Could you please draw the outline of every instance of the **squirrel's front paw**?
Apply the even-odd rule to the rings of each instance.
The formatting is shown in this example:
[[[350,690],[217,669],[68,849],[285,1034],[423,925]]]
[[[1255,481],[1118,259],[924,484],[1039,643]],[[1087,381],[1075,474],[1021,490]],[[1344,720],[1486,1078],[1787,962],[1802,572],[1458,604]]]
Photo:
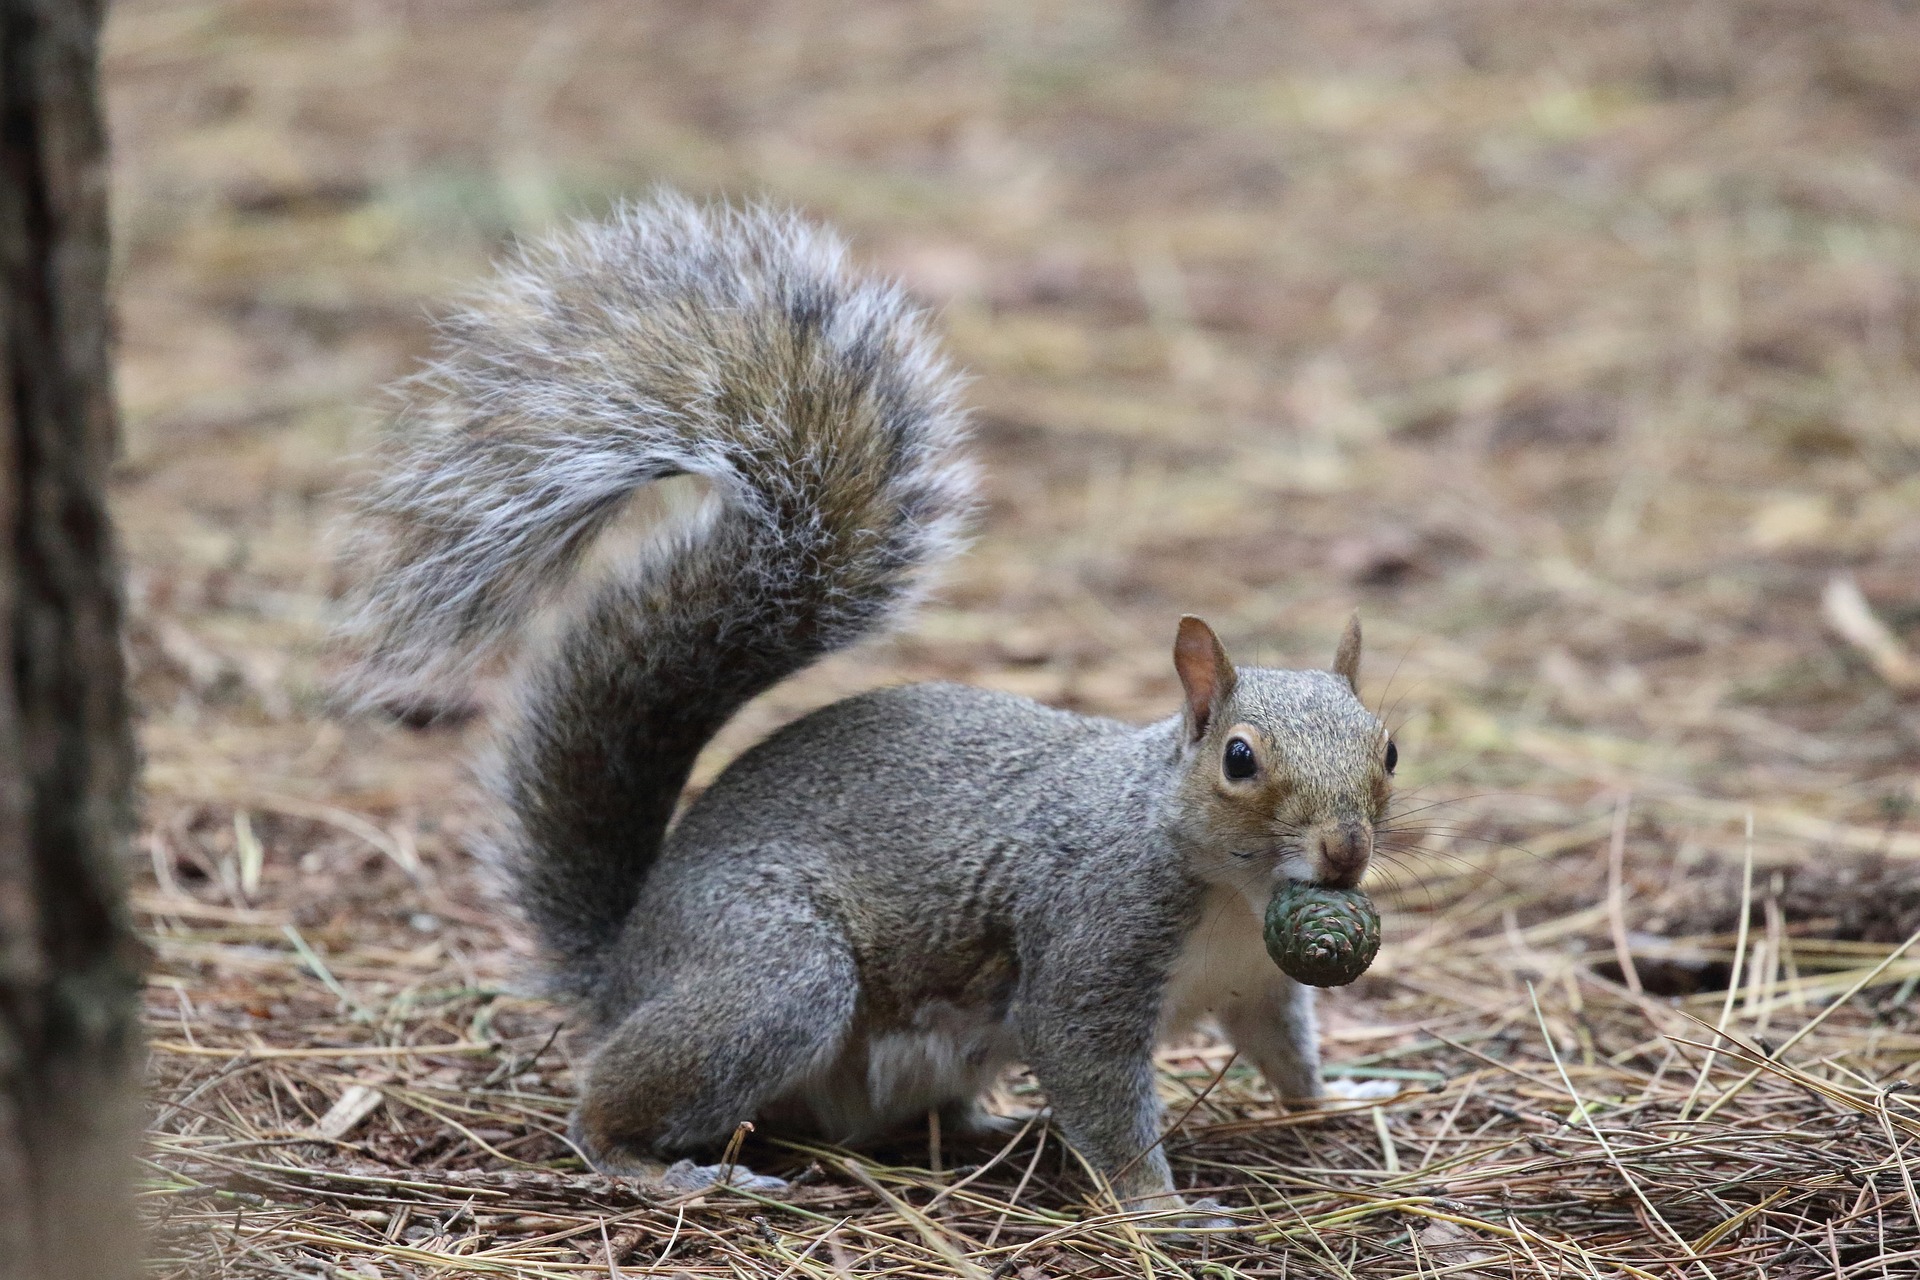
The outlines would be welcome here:
[[[1404,1084],[1391,1080],[1359,1079],[1343,1077],[1325,1081],[1320,1096],[1321,1100],[1339,1102],[1375,1101],[1396,1096],[1405,1088]]]
[[[1176,1194],[1170,1193],[1129,1202],[1128,1208],[1135,1211],[1178,1212],[1178,1218],[1157,1218],[1144,1221],[1142,1225],[1160,1226],[1175,1225],[1174,1239],[1182,1239],[1194,1232],[1215,1232],[1240,1228],[1245,1225],[1224,1214],[1231,1212],[1215,1198],[1203,1197],[1190,1201]]]

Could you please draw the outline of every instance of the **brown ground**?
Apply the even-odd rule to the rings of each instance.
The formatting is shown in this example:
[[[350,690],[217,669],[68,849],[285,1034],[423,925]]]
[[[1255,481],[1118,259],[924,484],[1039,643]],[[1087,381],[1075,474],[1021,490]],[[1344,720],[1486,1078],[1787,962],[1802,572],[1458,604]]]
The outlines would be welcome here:
[[[608,1275],[601,1221],[629,1275],[660,1263],[695,1275],[994,1274],[1875,1276],[1913,1273],[1920,1201],[1899,1158],[1920,1131],[1914,958],[1898,958],[1801,1041],[1785,1042],[1920,926],[1920,702],[1822,621],[1821,593],[1848,574],[1898,642],[1920,649],[1920,12],[1869,0],[1075,2],[516,3],[511,0],[121,0],[109,27],[127,441],[119,484],[148,775],[135,898],[154,943],[155,1248],[168,1275]],[[320,642],[339,575],[326,554],[327,496],[378,419],[381,388],[427,350],[429,308],[478,274],[509,237],[657,184],[794,202],[842,225],[869,259],[942,309],[953,353],[972,370],[990,501],[977,547],[911,634],[782,688],[730,732],[715,761],[785,716],[877,680],[959,676],[1079,708],[1146,718],[1170,711],[1173,618],[1203,612],[1244,660],[1322,665],[1350,608],[1367,617],[1370,691],[1397,726],[1410,814],[1379,884],[1390,942],[1372,977],[1330,1000],[1328,1058],[1410,1087],[1397,1102],[1336,1117],[1283,1118],[1236,1067],[1170,1139],[1182,1179],[1248,1209],[1253,1234],[1184,1241],[1103,1213],[1078,1170],[1038,1125],[976,1182],[930,1203],[985,1151],[749,1152],[755,1166],[822,1172],[782,1205],[722,1193],[690,1204],[584,1177],[555,1136],[571,1095],[553,1009],[512,991],[521,958],[471,877],[468,735],[329,718]],[[1201,1045],[1166,1059],[1177,1116],[1226,1059]],[[1717,1019],[1751,1047],[1703,1055]],[[1651,1000],[1621,986],[1628,949]]]

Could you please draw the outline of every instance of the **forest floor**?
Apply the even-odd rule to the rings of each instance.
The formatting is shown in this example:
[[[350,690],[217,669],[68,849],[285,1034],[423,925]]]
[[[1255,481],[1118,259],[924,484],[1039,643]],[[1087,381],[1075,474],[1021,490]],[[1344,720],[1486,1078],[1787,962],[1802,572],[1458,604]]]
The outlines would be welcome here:
[[[149,1205],[161,1276],[797,1276],[1886,1277],[1920,1270],[1920,1001],[1920,571],[1920,11],[1866,0],[1148,2],[119,0],[108,26],[125,443],[117,484],[146,775],[133,901],[152,948]],[[325,631],[347,574],[330,553],[331,497],[380,423],[383,387],[429,352],[430,316],[518,236],[664,183],[702,195],[769,196],[830,220],[934,309],[971,384],[988,497],[977,543],[907,634],[818,668],[749,708],[701,764],[700,780],[776,723],[876,682],[955,677],[1082,710],[1149,720],[1175,708],[1169,645],[1181,612],[1209,617],[1241,661],[1322,667],[1356,606],[1370,637],[1364,690],[1398,735],[1403,809],[1374,878],[1388,943],[1370,975],[1324,1001],[1328,1074],[1400,1084],[1391,1098],[1289,1114],[1213,1041],[1161,1055],[1178,1180],[1235,1208],[1241,1230],[1186,1236],[1106,1204],[1040,1115],[1007,1144],[977,1149],[929,1131],[858,1152],[751,1141],[744,1162],[801,1178],[788,1194],[688,1194],[588,1175],[561,1136],[573,1091],[560,1010],[528,994],[526,944],[474,871],[484,813],[466,774],[482,725],[414,729],[334,714]],[[1041,1101],[1013,1075],[1003,1106]]]

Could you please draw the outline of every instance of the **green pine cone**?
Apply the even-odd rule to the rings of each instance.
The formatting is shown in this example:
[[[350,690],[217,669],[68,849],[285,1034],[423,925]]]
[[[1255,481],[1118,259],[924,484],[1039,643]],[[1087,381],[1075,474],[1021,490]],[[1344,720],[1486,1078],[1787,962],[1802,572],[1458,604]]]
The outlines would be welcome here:
[[[1305,984],[1323,987],[1349,984],[1365,972],[1376,956],[1381,941],[1380,918],[1369,898],[1355,890],[1331,889],[1296,881],[1287,883],[1271,898],[1265,917],[1264,940],[1270,956],[1284,973]]]

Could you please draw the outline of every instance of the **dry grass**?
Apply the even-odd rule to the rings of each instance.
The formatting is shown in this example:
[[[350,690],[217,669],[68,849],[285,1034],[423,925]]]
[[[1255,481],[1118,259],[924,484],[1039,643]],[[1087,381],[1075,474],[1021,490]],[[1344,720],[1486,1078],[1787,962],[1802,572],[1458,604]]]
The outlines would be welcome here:
[[[151,1206],[162,1275],[948,1275],[1894,1277],[1920,1271],[1915,1162],[1920,910],[1920,713],[1886,654],[1835,638],[1821,596],[1849,574],[1897,647],[1920,643],[1920,16],[1867,0],[1255,3],[484,3],[480,0],[123,0],[110,25],[128,444],[120,483],[148,781],[135,899],[154,947]],[[1113,1213],[1043,1122],[1000,1151],[915,1135],[859,1154],[749,1142],[747,1163],[807,1178],[789,1197],[694,1196],[585,1176],[559,1136],[571,1089],[557,1011],[515,992],[524,952],[472,877],[465,735],[329,719],[318,645],[336,578],[325,551],[326,492],[425,339],[425,306],[478,274],[506,236],[656,183],[790,199],[844,224],[870,258],[943,308],[955,353],[974,369],[991,503],[980,544],[912,635],[780,689],[730,730],[706,770],[777,721],[874,680],[960,676],[1086,709],[1147,718],[1171,707],[1171,620],[1205,612],[1246,658],[1319,665],[1356,602],[1369,621],[1371,686],[1399,729],[1408,809],[1379,878],[1390,943],[1373,975],[1327,1002],[1333,1069],[1406,1086],[1379,1106],[1288,1116],[1215,1044],[1164,1057],[1177,1176],[1238,1206],[1248,1230],[1191,1238]]]

